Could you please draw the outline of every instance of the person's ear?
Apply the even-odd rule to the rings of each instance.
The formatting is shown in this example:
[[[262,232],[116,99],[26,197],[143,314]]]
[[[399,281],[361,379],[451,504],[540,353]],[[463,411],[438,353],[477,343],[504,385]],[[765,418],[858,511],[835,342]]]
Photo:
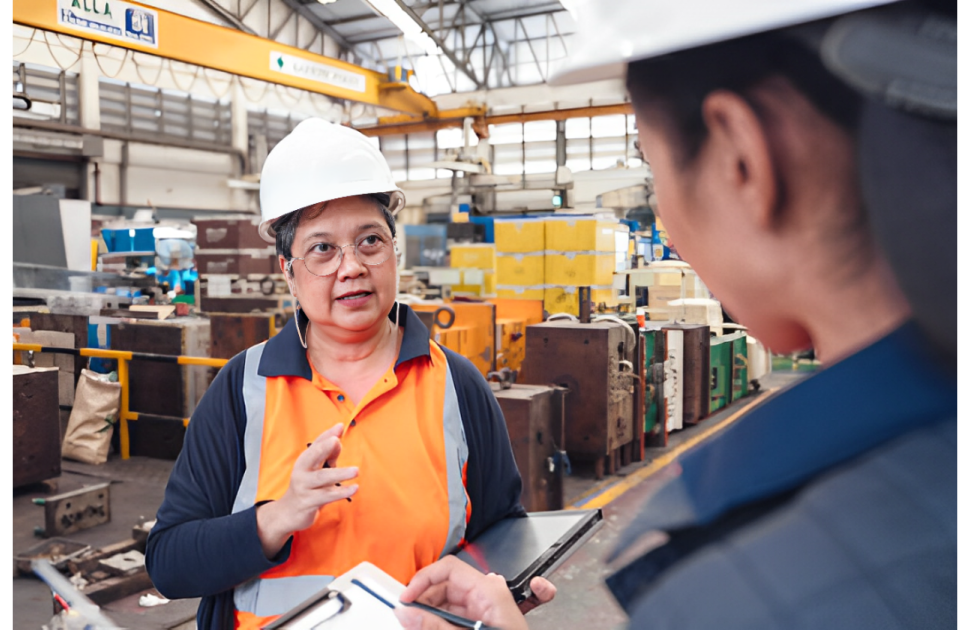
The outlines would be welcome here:
[[[709,133],[707,142],[704,150],[711,152],[706,156],[711,162],[707,165],[715,168],[719,183],[724,188],[723,193],[735,197],[737,207],[748,214],[747,218],[760,227],[769,229],[775,221],[781,191],[766,127],[748,102],[737,93],[719,89],[706,97],[702,107],[702,114]]]

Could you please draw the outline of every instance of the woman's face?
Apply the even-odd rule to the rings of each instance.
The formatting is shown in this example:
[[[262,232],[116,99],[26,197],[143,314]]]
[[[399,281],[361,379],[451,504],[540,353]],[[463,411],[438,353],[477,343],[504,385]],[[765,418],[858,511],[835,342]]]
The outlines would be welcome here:
[[[294,257],[318,257],[324,252],[336,253],[337,248],[342,248],[342,257],[335,272],[324,277],[311,274],[302,260],[295,260],[292,265],[294,294],[310,321],[319,326],[339,328],[347,332],[361,333],[376,329],[387,318],[397,294],[396,259],[390,230],[379,207],[372,199],[356,196],[329,201],[316,217],[309,211],[310,218],[303,217],[297,229],[291,252]],[[362,264],[355,253],[354,243],[359,243],[362,250],[386,252],[387,258],[379,264]]]

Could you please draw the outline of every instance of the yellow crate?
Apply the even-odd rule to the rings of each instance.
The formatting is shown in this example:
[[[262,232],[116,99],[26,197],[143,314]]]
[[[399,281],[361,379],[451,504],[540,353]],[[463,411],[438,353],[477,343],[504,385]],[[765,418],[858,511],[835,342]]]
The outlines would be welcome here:
[[[545,231],[543,219],[527,218],[522,219],[498,219],[494,221],[496,251],[500,253],[519,253],[540,252],[546,249],[545,244]]]
[[[494,244],[489,243],[487,244],[471,244],[455,245],[451,247],[450,252],[451,267],[456,268],[468,268],[490,270],[494,270],[496,266],[496,250]]]
[[[579,308],[578,289],[574,286],[546,286],[544,293],[544,307],[550,314],[567,313],[579,316]],[[617,303],[617,293],[610,286],[592,287],[591,296],[594,305],[603,304],[614,307]]]
[[[545,258],[545,283],[552,285],[583,286],[612,285],[614,271],[616,266],[616,255],[612,253],[580,252],[547,252]]]
[[[476,269],[463,270],[462,280],[463,284],[452,286],[452,293],[466,293],[478,296],[491,296],[496,294],[496,275],[494,271],[490,270],[485,271]],[[482,282],[477,282],[479,274],[482,276]]]
[[[544,299],[544,286],[519,286],[497,285],[497,294],[498,298],[515,299],[540,300]]]
[[[545,220],[545,249],[556,251],[588,251],[613,252],[616,248],[616,242],[615,235],[618,230],[628,233],[628,229],[624,224],[588,217],[552,217]]]
[[[544,263],[545,257],[544,253],[498,254],[497,259],[497,283],[503,285],[534,286],[544,284],[545,267]]]

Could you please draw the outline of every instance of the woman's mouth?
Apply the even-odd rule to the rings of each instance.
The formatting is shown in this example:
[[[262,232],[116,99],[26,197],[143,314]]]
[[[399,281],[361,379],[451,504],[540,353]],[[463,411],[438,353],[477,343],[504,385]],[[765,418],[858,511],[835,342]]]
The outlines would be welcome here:
[[[372,294],[372,292],[364,291],[358,291],[345,294],[337,298],[337,301],[347,306],[357,306],[364,303]]]

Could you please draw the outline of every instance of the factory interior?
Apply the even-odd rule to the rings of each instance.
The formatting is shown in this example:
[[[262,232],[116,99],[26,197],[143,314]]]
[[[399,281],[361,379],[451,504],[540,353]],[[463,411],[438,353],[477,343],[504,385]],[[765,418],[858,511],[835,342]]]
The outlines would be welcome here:
[[[357,414],[433,415],[459,409],[463,481],[484,474],[483,488],[463,490],[472,528],[479,494],[501,493],[502,473],[474,467],[501,461],[469,424],[497,419],[499,450],[513,455],[525,512],[588,515],[563,556],[544,555],[542,573],[558,589],[555,598],[525,615],[530,629],[624,628],[629,616],[604,583],[623,532],[683,457],[719,439],[772,397],[824,371],[812,348],[779,354],[730,314],[679,250],[660,217],[653,173],[640,148],[637,119],[622,77],[560,86],[550,79],[575,50],[581,20],[568,0],[13,0],[13,15],[13,607],[13,628],[196,629],[213,593],[186,595],[153,579],[152,528],[172,517],[179,484],[231,459],[235,476],[250,460],[250,433],[235,446],[213,447],[212,420],[250,395],[249,378],[261,378],[269,400],[279,379],[249,372],[254,349],[296,347],[326,402],[303,402],[323,414],[306,443],[346,416],[341,465],[334,454],[323,466],[361,465],[360,494],[333,509],[366,508],[366,457],[354,437]],[[459,396],[425,410],[432,385],[415,385],[418,366],[397,371],[395,402],[375,402],[317,369],[310,282],[340,282],[348,264],[366,277],[388,267],[398,283],[389,322],[403,362],[419,331],[430,339],[425,379]],[[334,270],[295,250],[305,220],[300,218],[292,259],[280,263],[283,212],[276,205],[335,175],[305,176],[312,160],[366,159],[389,176],[387,187],[316,197],[316,201],[389,192],[377,206],[394,217],[394,244],[369,254],[365,237],[339,240]],[[298,451],[274,465],[286,473],[277,492],[261,485],[259,498],[281,501]],[[286,453],[267,413],[262,450]],[[379,294],[361,293],[338,299],[365,304]],[[396,520],[392,508],[370,519]],[[465,400],[470,387],[486,398]],[[259,484],[275,482],[257,471]]]

